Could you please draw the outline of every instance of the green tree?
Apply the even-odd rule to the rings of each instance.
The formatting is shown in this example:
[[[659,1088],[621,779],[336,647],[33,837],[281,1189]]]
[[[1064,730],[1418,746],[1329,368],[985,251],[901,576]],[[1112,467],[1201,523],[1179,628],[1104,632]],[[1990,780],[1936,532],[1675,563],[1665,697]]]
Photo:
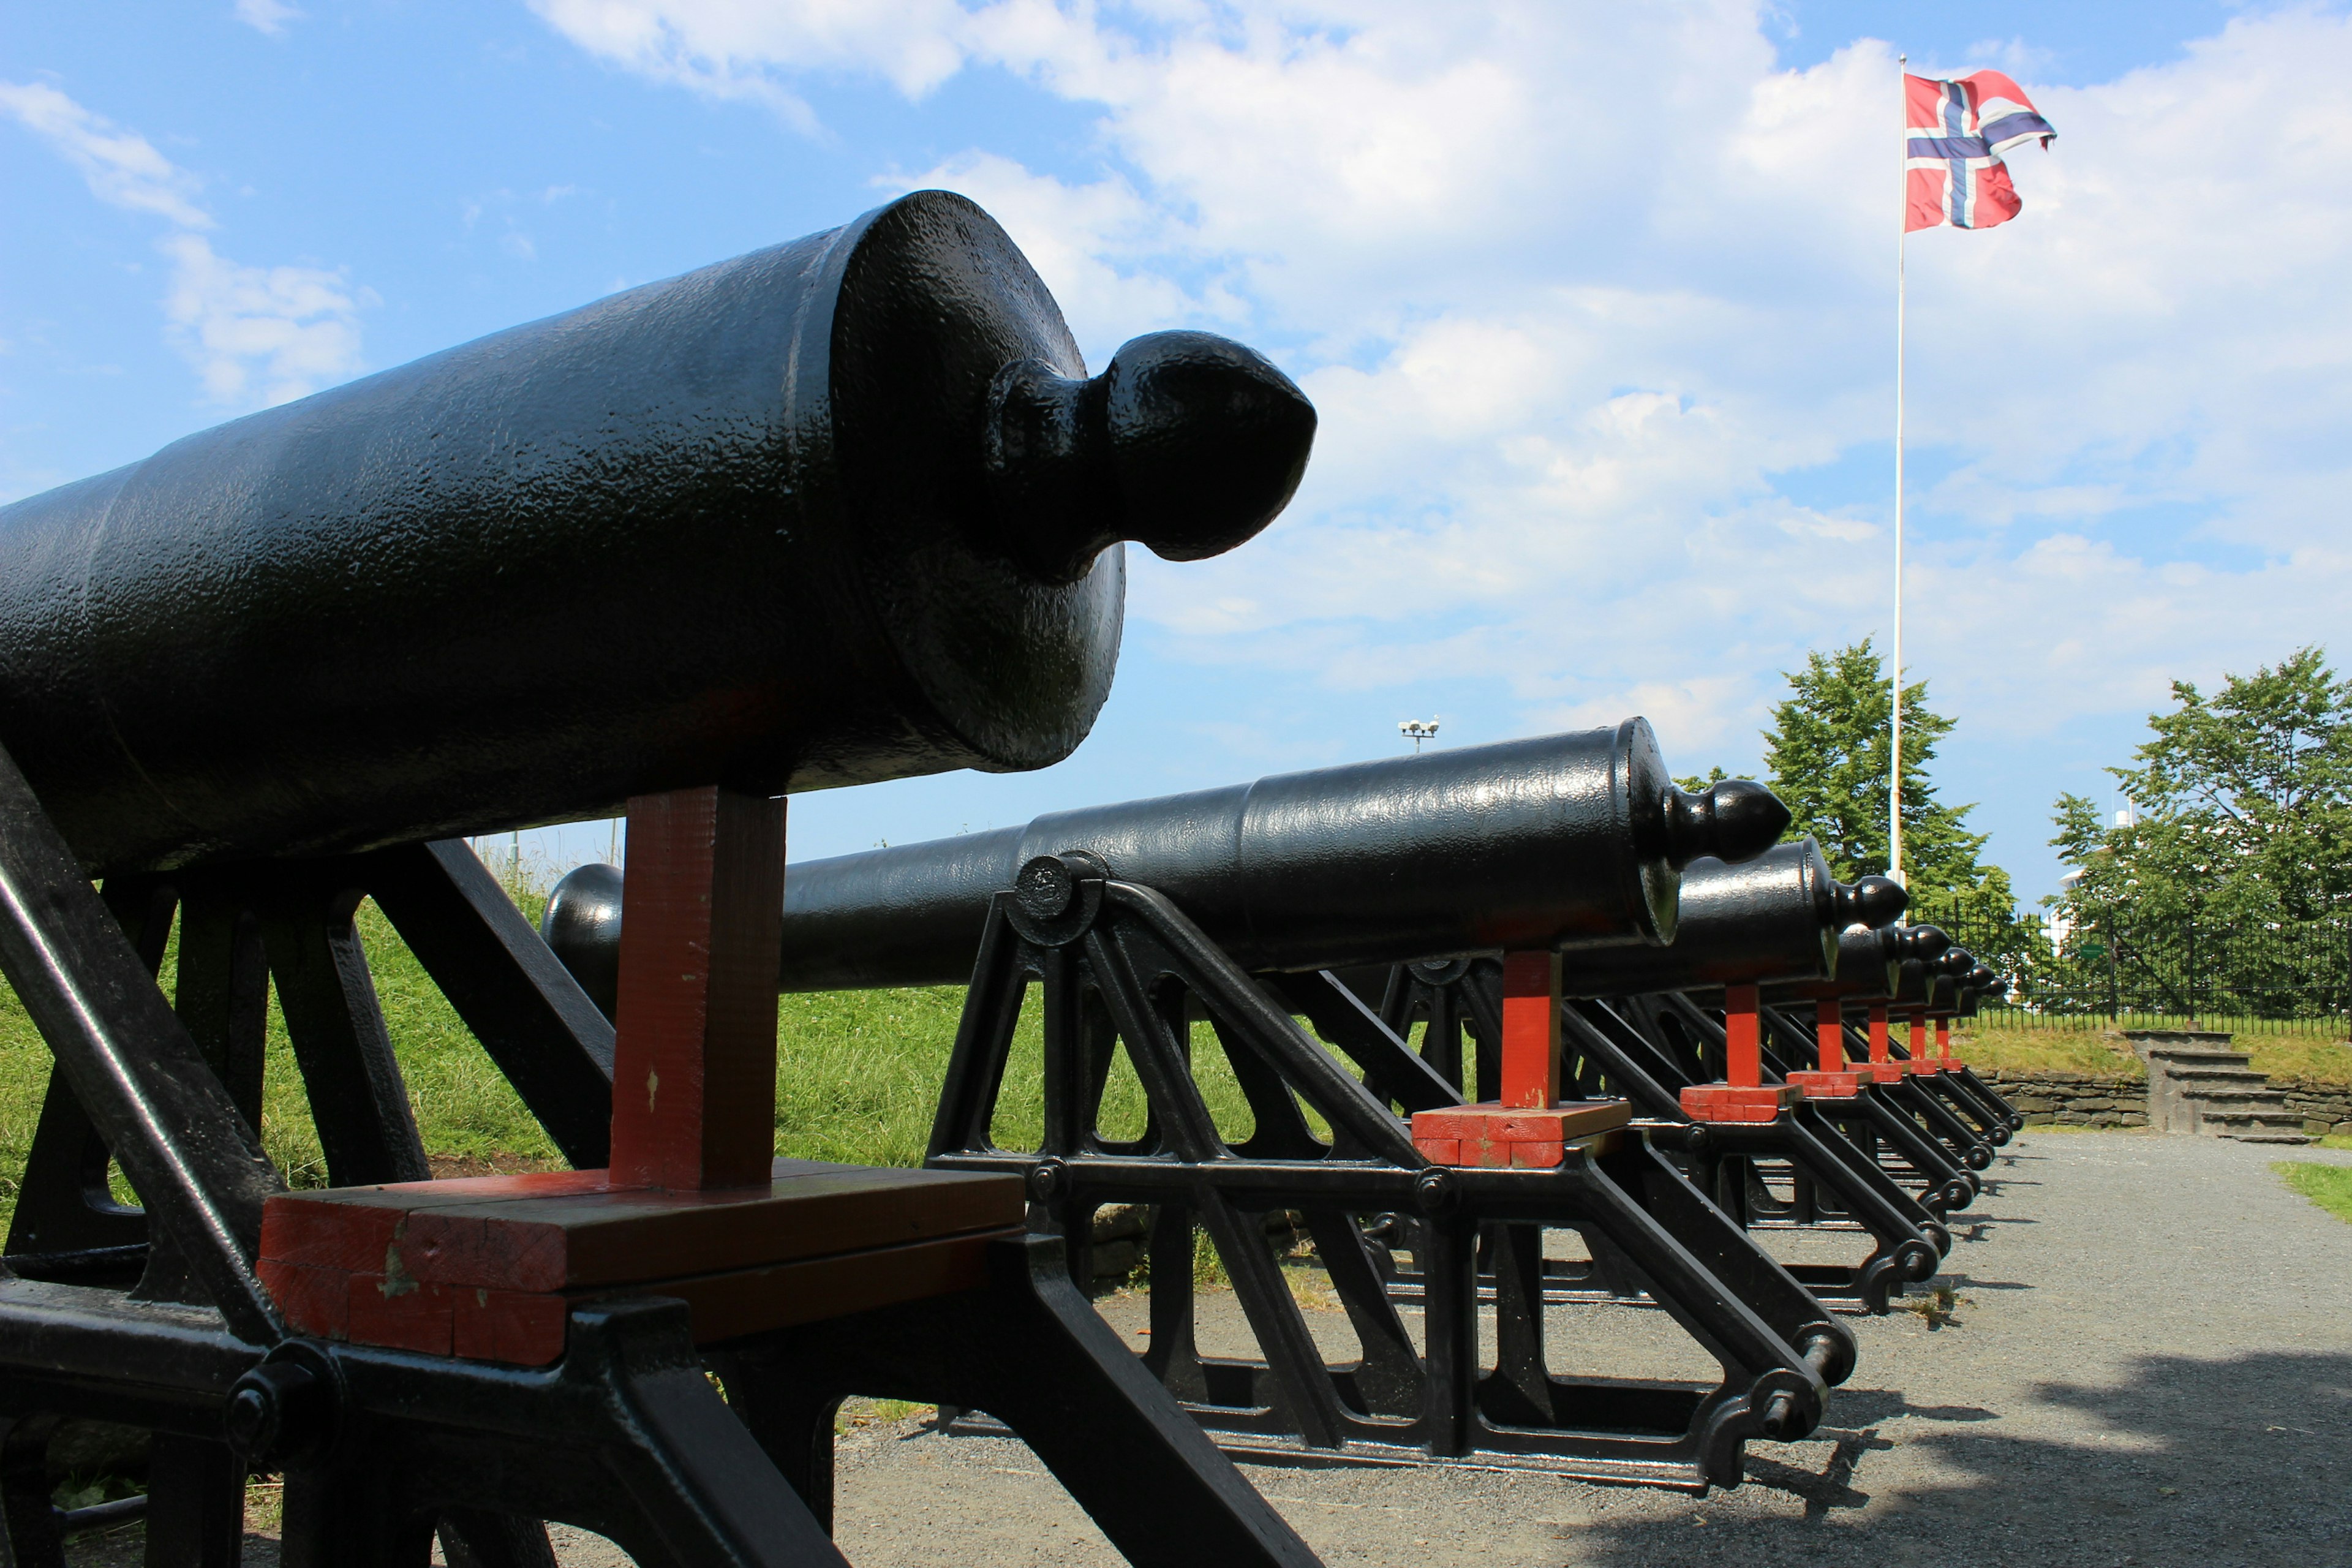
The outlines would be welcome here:
[[[2134,821],[2110,826],[2091,800],[2062,794],[2053,810],[2054,845],[2084,873],[2067,900],[2079,919],[2125,914],[2140,921],[2196,917],[2266,921],[2305,921],[2344,911],[2352,902],[2352,682],[2336,678],[2321,648],[2310,646],[2246,677],[2224,674],[2221,690],[2209,699],[2189,681],[2173,682],[2174,710],[2149,716],[2150,738],[2135,749],[2136,766],[2108,769],[2135,806]]]
[[[1785,673],[1791,693],[1775,708],[1772,724],[1764,733],[1769,785],[1793,814],[1790,836],[1813,835],[1840,879],[1886,873],[1889,864],[1887,811],[1892,683],[1881,657],[1868,638],[1831,653],[1810,652],[1805,669]],[[1925,681],[1904,688],[1903,812],[1906,879],[1916,909],[1962,911],[2005,920],[2012,910],[2013,892],[2005,870],[1979,861],[1988,836],[1969,831],[1966,819],[1973,805],[1949,805],[1937,799],[1926,770],[1954,721],[1928,709]]]

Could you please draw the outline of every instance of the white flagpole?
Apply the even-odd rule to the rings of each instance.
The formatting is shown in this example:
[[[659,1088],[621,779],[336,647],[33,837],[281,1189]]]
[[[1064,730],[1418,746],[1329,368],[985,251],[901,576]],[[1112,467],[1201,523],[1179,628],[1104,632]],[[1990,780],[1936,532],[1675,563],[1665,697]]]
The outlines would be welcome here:
[[[1898,209],[1896,379],[1895,452],[1895,573],[1892,649],[1893,674],[1889,800],[1890,879],[1904,884],[1901,773],[1902,746],[1904,548],[1904,400],[1905,241],[1907,231],[1907,55],[1898,55],[1898,100],[1902,110],[1898,132]]]

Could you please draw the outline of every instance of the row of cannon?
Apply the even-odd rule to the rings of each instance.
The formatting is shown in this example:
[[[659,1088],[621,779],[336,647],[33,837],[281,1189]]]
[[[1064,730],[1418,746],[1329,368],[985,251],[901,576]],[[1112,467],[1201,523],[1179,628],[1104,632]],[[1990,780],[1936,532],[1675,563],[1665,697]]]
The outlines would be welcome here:
[[[53,1058],[0,1267],[0,1532],[19,1568],[64,1568],[54,1470],[79,1421],[137,1435],[144,1543],[152,1568],[235,1568],[251,1477],[280,1476],[288,1568],[554,1568],[549,1521],[601,1532],[648,1568],[830,1566],[835,1413],[850,1394],[911,1400],[1016,1431],[1134,1564],[1311,1568],[1316,1557],[1233,1458],[1499,1464],[1694,1489],[1738,1482],[1745,1442],[1807,1433],[1856,1359],[1849,1321],[1933,1273],[2013,1115],[1941,1046],[1992,983],[1872,879],[1843,887],[1759,786],[1675,787],[1646,724],[1296,775],[786,869],[783,796],[948,771],[1043,768],[1081,744],[1111,688],[1130,542],[1182,563],[1240,548],[1283,512],[1307,470],[1317,412],[1267,359],[1209,333],[1147,333],[1091,374],[1045,282],[977,205],[927,190],[821,233],[629,291],[192,435],[138,462],[0,508],[0,968]],[[968,991],[922,1170],[774,1158],[778,989],[952,984]],[[569,1168],[436,1180],[355,915],[373,900]],[[1636,1306],[1665,1313],[1722,1368],[1713,1383],[1563,1375],[1547,1354],[1548,1313]],[[627,813],[627,866],[572,878],[535,930],[466,845],[466,837]],[[1138,1356],[1085,1298],[1095,1215],[1115,1205],[1150,1213],[1150,1348]],[[1358,1344],[1328,1357],[1263,1237],[1276,1214],[1306,1231]],[[1229,1271],[1258,1355],[1204,1353],[1192,1264],[1204,1238]],[[1854,1260],[1781,1264],[1764,1243],[1791,1226],[1849,1238]],[[1150,1110],[1141,1128],[1104,1124],[1112,1072],[1132,1071]],[[309,1119],[320,1165],[281,1169],[278,1118]],[[1202,1093],[1213,1057],[1247,1115]]]
[[[1746,1438],[1804,1436],[1856,1360],[1839,1312],[1876,1312],[1939,1269],[1984,1172],[2021,1119],[1949,1049],[1950,1030],[2001,983],[1934,927],[1899,924],[1906,896],[1884,877],[1838,882],[1811,838],[1780,843],[1787,812],[1744,780],[1688,795],[1669,783],[1644,721],[1607,729],[1278,776],[1232,788],[1049,815],[1026,825],[789,866],[775,983],[780,993],[959,984],[970,987],[927,1155],[932,1168],[1020,1173],[1036,1227],[1064,1241],[1074,1277],[1088,1279],[1099,1208],[1139,1205],[1149,1213],[1150,1368],[1230,1453],[1263,1459],[1509,1459],[1580,1477],[1695,1489],[1738,1484]],[[1544,1354],[1547,1309],[1599,1301],[1663,1308],[1723,1365],[1713,1388],[1556,1374]],[[544,910],[542,934],[601,1009],[616,1011],[625,873],[593,863],[567,874]],[[1304,1230],[1355,1335],[1336,1363],[1258,1238],[1271,1215]],[[1203,1239],[1217,1251],[1259,1356],[1221,1359],[1198,1350],[1195,1250]],[[1538,1094],[1514,1093],[1511,970],[1535,952]],[[1043,1026],[1042,1104],[1009,1103],[1008,1074],[1027,1010]],[[1837,1263],[1776,1260],[1766,1238],[1790,1229],[1853,1237],[1859,1258]],[[1105,1128],[1106,1089],[1122,1055],[1150,1106],[1142,1130]],[[1244,1097],[1247,1116],[1219,1119],[1202,1089],[1206,1058]],[[1486,1124],[1549,1117],[1549,1136],[1481,1139]],[[998,1130],[1016,1122],[1044,1134],[1009,1148]]]

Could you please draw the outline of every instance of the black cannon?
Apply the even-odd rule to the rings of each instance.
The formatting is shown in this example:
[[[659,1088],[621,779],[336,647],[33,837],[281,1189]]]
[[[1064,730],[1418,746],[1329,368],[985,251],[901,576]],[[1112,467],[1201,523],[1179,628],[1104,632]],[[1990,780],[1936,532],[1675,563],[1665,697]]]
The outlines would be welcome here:
[[[1237,963],[1253,972],[1328,969],[1440,952],[1544,948],[1572,953],[1667,943],[1675,933],[1681,868],[1722,847],[1769,843],[1786,814],[1759,785],[1735,780],[1694,795],[1674,787],[1645,721],[1617,727],[1267,777],[1251,784],[1042,816],[1028,825],[793,865],[786,878],[779,988],[793,992],[957,984],[970,980],[992,899],[1037,857],[1083,851],[1117,878],[1152,887],[1176,904]],[[613,969],[621,931],[616,868],[584,866],[554,890],[542,923],[550,944],[594,994]]]
[[[38,1457],[56,1419],[96,1415],[152,1431],[149,1562],[234,1563],[247,1468],[285,1471],[288,1563],[423,1566],[437,1527],[454,1562],[545,1568],[547,1518],[611,1535],[640,1563],[739,1567],[841,1562],[829,1541],[831,1411],[849,1392],[982,1405],[1018,1427],[1132,1562],[1311,1564],[1312,1555],[1106,1328],[1066,1278],[1061,1248],[1028,1238],[1017,1179],[772,1162],[772,964],[783,858],[781,793],[959,768],[1029,769],[1067,754],[1103,702],[1118,645],[1125,539],[1189,560],[1245,541],[1283,507],[1305,465],[1315,416],[1295,386],[1247,349],[1196,333],[1139,338],[1091,380],[1047,291],[1002,231],[968,200],[930,191],[836,229],[625,294],[187,438],[137,464],[0,510],[0,964],[58,1058],[0,1277],[0,1500],[14,1563],[59,1563]],[[352,921],[373,896],[574,1167],[565,1173],[433,1182]],[[453,835],[606,812],[628,804],[638,920],[620,954],[616,1031]],[[286,1192],[257,1141],[266,1002],[277,990],[333,1185]],[[137,1209],[108,1195],[110,1159],[138,1192]],[[154,980],[176,938],[176,996]]]
[[[931,1169],[1024,1173],[1039,1224],[1065,1237],[1083,1273],[1094,1213],[1108,1204],[1150,1207],[1151,1335],[1146,1363],[1233,1452],[1270,1458],[1497,1462],[1685,1489],[1738,1482],[1744,1439],[1803,1432],[1853,1363],[1853,1336],[1624,1125],[1629,1111],[1616,1100],[1562,1112],[1577,1128],[1549,1145],[1543,1166],[1460,1168],[1426,1158],[1407,1120],[1462,1108],[1462,1096],[1342,984],[1330,969],[1437,952],[1515,953],[1560,966],[1655,951],[1678,930],[1680,868],[1706,855],[1743,861],[1786,826],[1777,801],[1743,781],[1695,795],[1675,789],[1638,720],[1609,730],[1292,774],[1228,790],[1052,815],[1021,827],[798,865],[788,871],[782,983],[791,988],[971,983],[929,1154]],[[1557,1376],[1546,1367],[1541,1299],[1518,1289],[1546,1228],[1625,1261],[1725,1368],[1715,1388]],[[1261,1238],[1265,1215],[1299,1214],[1360,1346],[1352,1364],[1328,1365]],[[1044,1016],[1044,1143],[1006,1150],[993,1134],[1018,1022],[1034,982]],[[1204,1357],[1194,1340],[1196,1225],[1223,1261],[1263,1359]],[[550,942],[583,973],[596,973],[595,934],[611,931],[610,871],[583,870],[550,902]],[[1139,1078],[1150,1113],[1139,1138],[1103,1127],[1105,1087],[1121,1058]],[[1195,1057],[1219,1055],[1249,1105],[1249,1131],[1220,1126],[1201,1092]],[[1412,1300],[1426,1325],[1417,1346],[1390,1291],[1400,1216],[1411,1216]],[[1495,1300],[1496,1370],[1481,1371],[1477,1301]]]

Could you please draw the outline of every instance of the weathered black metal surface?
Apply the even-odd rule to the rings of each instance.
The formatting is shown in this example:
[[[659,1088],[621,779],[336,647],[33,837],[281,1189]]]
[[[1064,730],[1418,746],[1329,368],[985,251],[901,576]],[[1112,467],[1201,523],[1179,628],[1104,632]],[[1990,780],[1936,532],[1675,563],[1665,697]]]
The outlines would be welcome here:
[[[990,899],[1034,858],[1078,849],[1171,899],[1244,967],[1256,971],[1318,968],[1489,949],[1622,947],[1672,940],[1682,868],[1705,856],[1738,862],[1764,851],[1786,826],[1787,811],[1758,784],[1731,780],[1694,796],[1674,787],[1645,720],[1612,728],[1268,777],[1252,784],[1047,815],[1025,826],[793,865],[788,873],[781,988],[799,991],[962,983],[971,973]],[[608,872],[583,871],[559,890],[543,930],[575,975],[601,975],[618,936]]]
[[[1124,538],[1188,560],[1246,539],[1280,510],[1300,478],[1314,412],[1283,374],[1248,350],[1195,332],[1138,338],[1091,382],[1053,300],[1003,230],[963,197],[924,191],[834,230],[648,286],[190,437],[136,464],[0,509],[0,734],[89,873],[408,843],[609,811],[629,794],[717,781],[773,794],[961,768],[1029,769],[1059,760],[1086,734],[1109,687],[1121,626]]]

